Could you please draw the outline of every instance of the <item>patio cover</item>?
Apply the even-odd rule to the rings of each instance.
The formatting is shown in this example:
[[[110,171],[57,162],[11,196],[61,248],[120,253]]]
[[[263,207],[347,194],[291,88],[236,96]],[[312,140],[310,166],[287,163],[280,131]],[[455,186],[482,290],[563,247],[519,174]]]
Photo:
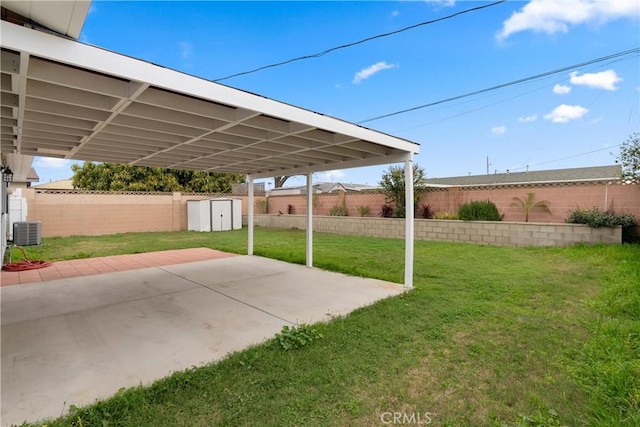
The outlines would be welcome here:
[[[420,151],[416,143],[290,105],[76,41],[77,29],[69,37],[47,32],[4,21],[0,23],[1,43],[1,85],[2,153],[119,163],[135,165],[247,174],[250,185],[254,179],[283,175],[306,174],[307,192],[311,194],[312,172],[404,162],[407,173],[407,206],[413,204],[412,156]],[[413,212],[408,210],[405,285],[411,286],[413,261]],[[308,198],[307,241],[307,265],[312,266],[312,198]],[[249,255],[253,250],[253,184],[249,186]]]

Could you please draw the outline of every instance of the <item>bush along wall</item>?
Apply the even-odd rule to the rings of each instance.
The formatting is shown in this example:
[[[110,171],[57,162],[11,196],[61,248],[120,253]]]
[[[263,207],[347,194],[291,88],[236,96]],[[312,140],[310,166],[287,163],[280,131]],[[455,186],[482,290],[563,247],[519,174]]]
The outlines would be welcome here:
[[[489,200],[484,201],[471,201],[460,206],[458,214],[460,220],[473,221],[501,221],[503,216],[499,213],[495,204]]]
[[[613,210],[601,211],[596,207],[589,209],[581,208],[577,208],[569,212],[569,216],[566,220],[567,223],[580,224],[585,224],[595,228],[600,227],[609,227],[622,226],[622,239],[623,243],[635,243],[640,242],[640,235],[638,231],[638,224],[633,214],[616,214]]]

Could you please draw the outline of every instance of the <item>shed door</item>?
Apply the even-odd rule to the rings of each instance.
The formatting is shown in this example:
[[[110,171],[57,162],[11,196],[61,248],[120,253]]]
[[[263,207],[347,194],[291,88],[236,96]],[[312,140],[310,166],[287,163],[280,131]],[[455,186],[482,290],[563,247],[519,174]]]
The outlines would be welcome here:
[[[215,200],[211,202],[211,211],[212,231],[224,231],[231,230],[232,222],[232,200]]]

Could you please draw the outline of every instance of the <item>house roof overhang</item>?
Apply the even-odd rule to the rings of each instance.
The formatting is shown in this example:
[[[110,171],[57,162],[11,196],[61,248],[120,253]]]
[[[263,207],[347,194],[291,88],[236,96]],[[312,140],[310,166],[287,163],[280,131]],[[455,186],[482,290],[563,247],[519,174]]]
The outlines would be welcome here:
[[[7,16],[8,19],[14,19],[36,28],[45,28],[59,34],[78,39],[91,5],[91,0],[42,0],[38,1],[26,0],[2,0],[2,7],[19,16]]]
[[[216,172],[245,173],[255,178],[312,173],[318,171],[386,164],[407,160],[419,152],[418,144],[341,120],[216,83],[52,34],[2,21],[0,29],[2,36],[1,86],[2,152],[19,154]]]

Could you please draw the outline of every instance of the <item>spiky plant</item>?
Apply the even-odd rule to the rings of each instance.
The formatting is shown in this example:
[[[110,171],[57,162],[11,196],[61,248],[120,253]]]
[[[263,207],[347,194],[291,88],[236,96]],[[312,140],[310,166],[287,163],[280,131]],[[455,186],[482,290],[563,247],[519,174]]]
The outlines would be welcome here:
[[[528,192],[526,198],[521,199],[517,197],[513,197],[513,201],[510,206],[518,207],[524,212],[525,216],[525,222],[529,222],[529,214],[532,210],[537,209],[547,213],[551,213],[549,206],[550,202],[546,200],[536,201],[534,192]]]

